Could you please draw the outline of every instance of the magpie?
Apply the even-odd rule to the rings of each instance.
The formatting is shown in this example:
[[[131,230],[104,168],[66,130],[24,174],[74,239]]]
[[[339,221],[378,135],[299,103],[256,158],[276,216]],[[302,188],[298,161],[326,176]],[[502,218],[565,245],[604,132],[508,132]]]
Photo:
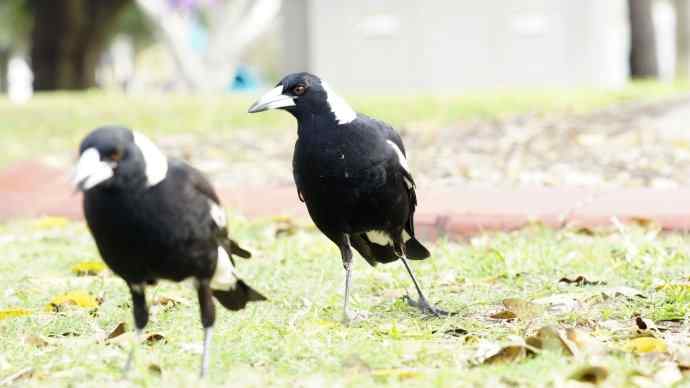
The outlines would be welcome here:
[[[354,111],[345,101],[332,90],[326,81],[310,73],[303,72],[288,75],[249,108],[248,113],[262,112],[271,109],[283,109],[292,114],[298,122],[298,136],[293,155],[293,173],[299,199],[305,203],[311,218],[322,233],[338,246],[346,274],[343,310],[345,323],[353,318],[348,308],[352,271],[352,246],[371,265],[401,260],[409,274],[419,296],[418,302],[408,298],[408,302],[417,307],[424,313],[439,316],[449,314],[430,304],[425,297],[406,259],[420,260],[428,258],[431,253],[415,238],[413,217],[417,201],[414,181],[407,162],[405,148],[399,134],[390,125]]]
[[[226,214],[213,187],[200,171],[180,160],[166,157],[152,141],[142,134],[123,127],[105,126],[94,130],[81,141],[74,180],[77,189],[83,192],[83,208],[87,224],[103,259],[110,269],[125,281],[130,290],[137,336],[141,336],[149,318],[144,288],[163,279],[177,282],[192,277],[197,292],[204,334],[201,368],[201,378],[207,373],[212,330],[215,319],[214,298],[229,310],[242,310],[248,302],[266,300],[264,296],[250,287],[238,277],[232,255],[248,258],[252,255],[228,237]],[[131,367],[134,349],[133,345],[125,367],[126,372]]]

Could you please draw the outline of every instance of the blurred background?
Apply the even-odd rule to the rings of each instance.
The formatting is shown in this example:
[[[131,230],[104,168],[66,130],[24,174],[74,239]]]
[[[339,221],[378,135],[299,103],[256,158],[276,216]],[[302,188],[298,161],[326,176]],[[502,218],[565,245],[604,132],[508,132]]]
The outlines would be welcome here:
[[[688,77],[690,69],[690,0],[562,0],[474,1],[348,0],[329,1],[301,0],[1,0],[0,9],[0,139],[3,145],[0,168],[28,159],[61,169],[71,164],[78,140],[91,128],[108,123],[124,124],[150,134],[171,153],[189,159],[218,180],[231,184],[291,184],[290,161],[295,134],[293,119],[279,112],[256,116],[244,113],[254,98],[289,72],[310,71],[326,79],[358,109],[398,126],[410,145],[412,163],[422,181],[444,185],[467,184],[630,186],[673,187],[686,184],[690,175]]]

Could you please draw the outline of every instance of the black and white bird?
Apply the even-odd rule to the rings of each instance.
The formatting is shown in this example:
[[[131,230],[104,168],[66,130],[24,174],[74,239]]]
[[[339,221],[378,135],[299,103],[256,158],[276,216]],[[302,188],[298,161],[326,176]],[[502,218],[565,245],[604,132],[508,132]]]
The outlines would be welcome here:
[[[348,306],[352,269],[352,245],[371,266],[401,260],[410,275],[419,296],[419,301],[408,300],[426,313],[439,316],[448,314],[428,303],[406,259],[422,260],[430,257],[430,252],[415,238],[413,217],[417,202],[414,182],[406,158],[406,152],[400,136],[391,126],[362,114],[357,113],[320,78],[310,73],[295,73],[287,76],[249,108],[249,113],[261,112],[271,109],[283,109],[292,114],[298,121],[298,136],[293,157],[293,173],[299,198],[305,202],[310,215],[318,228],[339,247],[346,275],[344,305],[344,321],[352,320]]]
[[[212,186],[200,171],[180,160],[169,159],[145,136],[126,128],[110,126],[95,129],[82,141],[74,181],[77,188],[84,192],[83,209],[87,223],[103,259],[110,269],[127,283],[131,293],[136,332],[140,336],[149,319],[145,288],[161,279],[176,281],[192,278],[196,287],[204,333],[204,342],[201,367],[201,377],[207,373],[212,329],[215,319],[214,297],[228,310],[241,310],[248,302],[265,300],[265,297],[244,283],[237,275],[232,255],[248,258],[252,255],[228,237],[226,215]],[[134,345],[126,363],[125,371],[131,367]]]

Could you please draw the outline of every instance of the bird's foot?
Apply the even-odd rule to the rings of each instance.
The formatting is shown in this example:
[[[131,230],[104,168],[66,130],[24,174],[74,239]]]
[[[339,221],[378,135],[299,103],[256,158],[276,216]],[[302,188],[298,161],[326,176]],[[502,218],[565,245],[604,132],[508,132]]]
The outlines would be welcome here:
[[[415,300],[408,295],[403,296],[407,302],[410,306],[418,308],[422,313],[427,315],[436,317],[438,318],[447,317],[451,315],[449,312],[432,305],[422,296],[417,300]]]
[[[349,309],[344,312],[342,322],[343,324],[348,326],[358,322],[364,321],[368,319],[369,315],[366,311],[352,310]]]

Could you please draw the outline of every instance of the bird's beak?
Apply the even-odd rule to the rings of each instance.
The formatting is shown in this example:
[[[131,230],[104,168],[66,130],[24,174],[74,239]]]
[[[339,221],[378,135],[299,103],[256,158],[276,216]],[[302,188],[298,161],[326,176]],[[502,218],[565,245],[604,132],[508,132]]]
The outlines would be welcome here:
[[[83,152],[77,164],[73,182],[77,190],[86,191],[109,179],[114,175],[113,167],[108,163],[102,161],[99,152],[94,148],[89,148]]]
[[[279,85],[265,94],[249,108],[248,113],[255,113],[265,111],[271,109],[275,109],[293,106],[295,106],[294,99],[296,97],[282,94],[283,90],[283,85]]]

